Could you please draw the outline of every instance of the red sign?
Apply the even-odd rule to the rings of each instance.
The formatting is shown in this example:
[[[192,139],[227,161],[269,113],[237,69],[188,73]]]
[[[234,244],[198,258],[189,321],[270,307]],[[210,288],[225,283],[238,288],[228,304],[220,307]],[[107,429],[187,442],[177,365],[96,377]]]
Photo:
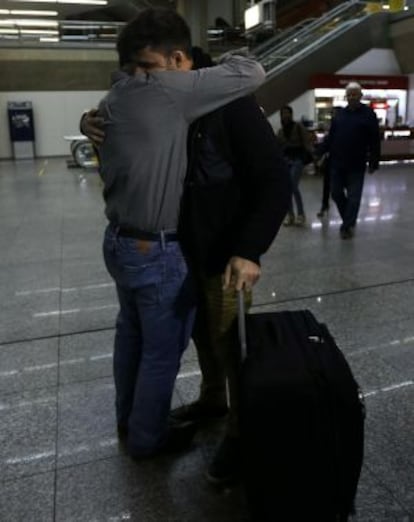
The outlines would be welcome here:
[[[388,109],[389,106],[387,102],[371,102],[371,108],[376,109]]]
[[[409,86],[409,80],[407,76],[373,76],[351,75],[337,75],[319,74],[311,77],[310,87],[314,89],[319,88],[345,88],[348,83],[355,81],[359,83],[363,89],[391,89],[408,90]]]

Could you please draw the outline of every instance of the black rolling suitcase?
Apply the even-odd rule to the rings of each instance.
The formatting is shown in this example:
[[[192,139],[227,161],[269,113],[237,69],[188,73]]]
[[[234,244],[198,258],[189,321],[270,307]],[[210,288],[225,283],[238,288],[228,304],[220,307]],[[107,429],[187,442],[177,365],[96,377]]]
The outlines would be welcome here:
[[[240,429],[242,448],[242,475],[252,522],[346,522],[352,511],[363,459],[364,406],[359,388],[344,357],[325,325],[318,323],[309,310],[274,313],[244,314],[243,297],[239,295],[239,336],[244,354],[240,375]]]

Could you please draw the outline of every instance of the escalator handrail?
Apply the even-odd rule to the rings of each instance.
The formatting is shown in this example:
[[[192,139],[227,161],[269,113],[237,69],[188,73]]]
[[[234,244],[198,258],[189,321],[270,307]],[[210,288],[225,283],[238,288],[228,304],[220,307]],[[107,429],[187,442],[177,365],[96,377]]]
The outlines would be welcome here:
[[[335,20],[340,15],[344,16],[354,10],[355,6],[365,7],[366,2],[354,1],[352,3],[345,5],[347,6],[342,5],[330,11],[309,24],[307,26],[295,33],[295,38],[302,39],[314,33],[314,31],[329,23],[331,19]],[[287,42],[285,40],[278,45],[274,46],[266,52],[261,55],[256,54],[255,50],[253,48],[252,52],[260,62],[270,54],[273,54],[277,49],[278,55],[282,49],[292,46],[292,39]],[[369,12],[365,14],[369,17]]]
[[[314,21],[305,26],[302,30],[312,29],[312,28],[327,20],[328,18],[335,17],[343,13],[348,11],[356,6],[366,7],[367,2],[358,0],[352,0],[348,2],[342,3],[327,11],[318,17],[310,17],[307,19],[311,19]],[[272,44],[272,38],[255,47],[253,51],[258,53],[259,55],[263,48],[267,47]],[[299,27],[304,24],[302,20],[296,24],[293,28]],[[273,38],[277,39],[278,35]],[[292,28],[287,28],[287,30],[292,29]]]
[[[280,41],[282,42],[285,38],[287,38],[292,34],[302,29],[306,22],[315,20],[313,17],[305,19],[290,27],[284,29],[277,34],[267,40],[261,44],[253,48],[252,51],[256,56],[260,56],[262,53],[266,53],[269,49],[273,49],[275,45]]]
[[[311,34],[322,26],[327,24],[330,20],[338,17],[338,15],[343,15],[350,12],[352,10],[357,6],[366,7],[366,2],[355,0],[342,4],[329,11],[306,26],[296,33],[294,33],[296,38],[300,39]],[[277,54],[283,54],[283,49],[292,45],[292,40],[286,41],[284,40],[278,44],[275,45],[270,48],[272,41],[275,43],[273,39],[268,40],[268,50],[261,54],[257,52],[263,47],[261,46],[252,49],[252,54],[260,61],[264,60],[269,55],[277,52]],[[364,15],[371,16],[368,12]]]
[[[252,49],[252,51],[256,56],[260,56],[261,52],[266,52],[269,47],[273,47],[276,42],[281,38],[286,35],[286,36],[298,29],[301,30],[303,25],[304,20],[299,22],[293,26],[287,28],[283,30],[283,32],[276,35],[262,43]],[[340,4],[322,15],[314,20],[319,20],[325,16],[331,14],[331,13],[335,14],[340,11],[344,10],[344,4]],[[346,4],[345,8],[349,8],[349,4]]]
[[[349,26],[338,26],[330,31],[330,32],[323,35],[313,42],[305,47],[301,49],[296,53],[294,53],[289,56],[278,56],[284,60],[273,67],[267,69],[267,76],[269,79],[279,73],[285,68],[289,66],[291,63],[299,58],[302,58],[306,56],[323,45],[325,45],[328,41],[349,29]],[[353,21],[356,24],[363,22],[369,16],[362,18]]]

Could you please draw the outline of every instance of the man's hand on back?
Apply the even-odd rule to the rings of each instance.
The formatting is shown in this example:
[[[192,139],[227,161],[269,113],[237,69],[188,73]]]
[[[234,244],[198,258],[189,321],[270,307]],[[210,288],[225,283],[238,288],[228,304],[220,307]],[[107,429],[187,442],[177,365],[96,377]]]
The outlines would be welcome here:
[[[258,280],[260,278],[261,272],[260,266],[249,260],[236,256],[229,259],[223,278],[223,289],[228,289],[233,288],[240,291],[243,287],[247,291],[251,291],[253,286]]]
[[[88,137],[93,143],[97,147],[102,144],[104,139],[105,135],[103,128],[104,119],[100,116],[97,115],[98,113],[97,109],[92,109],[85,113],[82,117],[81,121],[80,126],[82,133]]]

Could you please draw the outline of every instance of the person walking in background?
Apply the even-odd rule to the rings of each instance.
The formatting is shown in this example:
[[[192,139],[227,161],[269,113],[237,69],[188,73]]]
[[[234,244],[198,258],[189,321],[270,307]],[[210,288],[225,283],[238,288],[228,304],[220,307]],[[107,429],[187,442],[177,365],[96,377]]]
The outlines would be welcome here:
[[[323,180],[322,197],[321,207],[317,214],[317,218],[324,218],[328,214],[330,206],[329,204],[330,198],[330,177],[329,154],[325,153],[322,157],[319,164],[319,170],[322,175]]]
[[[288,211],[284,223],[285,226],[295,225],[302,226],[306,224],[306,220],[302,196],[299,187],[300,179],[307,159],[312,157],[311,145],[307,131],[303,125],[299,122],[294,121],[292,108],[287,105],[281,108],[280,115],[282,128],[278,131],[278,136],[282,143],[284,155],[289,165],[293,198],[296,205],[297,215],[295,219],[293,200],[291,199]]]
[[[328,152],[330,160],[330,180],[332,197],[336,204],[342,220],[340,234],[342,239],[349,239],[353,237],[360,206],[366,169],[368,164],[368,171],[371,175],[379,168],[380,152],[380,134],[378,121],[375,112],[369,107],[361,103],[362,93],[361,86],[355,82],[350,82],[346,88],[346,98],[348,102],[347,106],[338,112],[333,119],[327,138],[322,144],[321,153]]]
[[[330,200],[330,164],[329,153],[325,152],[322,157],[319,163],[319,170],[322,175],[323,179],[322,201],[320,210],[317,214],[317,218],[323,218],[328,214],[330,206],[329,202]],[[341,107],[333,107],[329,127],[330,127],[335,116],[341,109]],[[329,128],[326,129],[327,132],[324,138],[325,140],[328,136]],[[319,146],[316,145],[315,149],[318,150]]]
[[[178,238],[177,230],[183,183],[187,167],[187,134],[189,124],[198,117],[253,91],[265,80],[264,69],[254,60],[239,56],[228,56],[221,65],[198,71],[192,71],[190,30],[182,17],[171,9],[145,9],[121,31],[117,44],[121,71],[107,96],[100,102],[98,113],[104,120],[104,140],[99,146],[100,173],[104,183],[105,212],[109,222],[104,239],[104,256],[107,269],[115,281],[120,308],[116,325],[114,356],[114,375],[116,395],[116,410],[119,435],[126,439],[129,454],[134,457],[149,457],[165,451],[177,451],[188,446],[195,431],[191,424],[173,424],[168,421],[172,394],[182,355],[191,335],[195,310],[195,298],[192,281]]]

